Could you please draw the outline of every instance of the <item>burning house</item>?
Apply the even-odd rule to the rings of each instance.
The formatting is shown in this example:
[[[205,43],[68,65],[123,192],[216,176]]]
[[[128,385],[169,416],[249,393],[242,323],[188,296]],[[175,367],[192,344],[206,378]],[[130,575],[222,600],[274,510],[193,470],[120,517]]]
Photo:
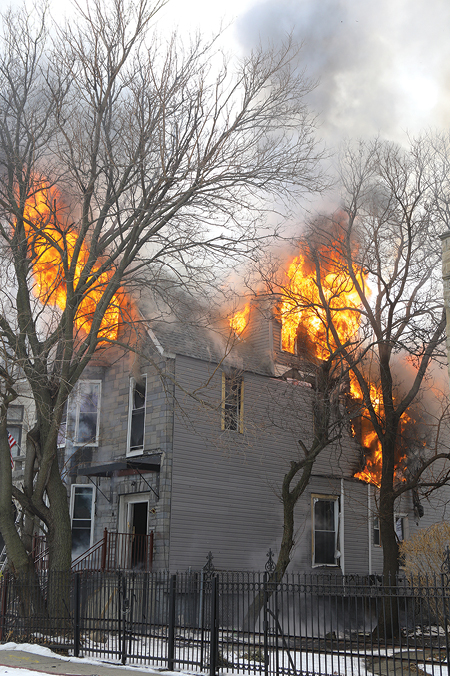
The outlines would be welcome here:
[[[196,321],[196,308],[186,307],[186,320],[179,314],[177,318],[150,321],[138,353],[110,349],[95,357],[70,397],[61,428],[59,444],[60,465],[70,500],[74,560],[85,566],[181,570],[201,568],[212,551],[215,568],[237,570],[263,570],[269,549],[278,553],[283,527],[283,509],[279,493],[283,477],[300,452],[299,439],[307,445],[313,431],[317,360],[297,323],[296,338],[287,339],[278,297],[261,295],[227,323],[222,316],[206,325]],[[367,480],[370,463],[363,467],[361,439],[349,423],[344,424],[338,438],[318,455],[306,490],[295,507],[295,545],[289,570],[370,574],[382,571],[376,480]],[[443,519],[438,497],[421,519],[411,492],[399,499],[396,511],[396,534],[401,540],[420,527]],[[152,308],[141,299],[140,312],[149,317]],[[16,458],[15,479],[20,480],[22,456]]]

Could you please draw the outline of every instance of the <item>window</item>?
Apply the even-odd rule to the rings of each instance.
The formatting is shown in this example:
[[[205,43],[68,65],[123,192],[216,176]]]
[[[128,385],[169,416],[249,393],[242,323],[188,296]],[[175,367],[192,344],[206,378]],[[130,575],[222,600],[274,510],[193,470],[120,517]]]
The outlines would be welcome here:
[[[337,566],[339,557],[338,546],[339,504],[339,498],[332,496],[312,496],[313,546],[313,566],[323,565]]]
[[[97,381],[81,380],[77,385],[75,394],[76,410],[75,433],[75,439],[74,443],[77,445],[98,445],[101,381]]]
[[[243,433],[243,405],[244,383],[242,376],[236,375],[228,375],[222,372],[222,430],[228,430],[235,431]]]
[[[374,515],[373,520],[373,545],[379,546],[381,545],[380,530],[379,517]]]
[[[19,405],[9,405],[7,413],[7,431],[14,439],[16,443],[11,448],[11,457],[15,458],[26,453],[21,450],[22,436],[22,426],[24,414],[24,407]]]
[[[72,559],[77,557],[88,549],[92,544],[93,521],[94,511],[94,486],[76,485],[72,485],[71,506],[72,528]]]
[[[407,536],[407,515],[403,514],[394,514],[394,526],[396,535],[399,542],[403,541]]]
[[[146,406],[146,377],[144,374],[141,381],[139,382],[133,378],[130,379],[129,412],[128,423],[128,441],[127,445],[128,453],[142,452],[144,448],[145,422]]]

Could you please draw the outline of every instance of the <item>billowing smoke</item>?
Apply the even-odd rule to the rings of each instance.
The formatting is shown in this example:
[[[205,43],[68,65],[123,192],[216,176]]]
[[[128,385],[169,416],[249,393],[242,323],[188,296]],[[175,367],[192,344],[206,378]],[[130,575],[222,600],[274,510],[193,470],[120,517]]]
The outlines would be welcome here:
[[[450,44],[446,30],[450,23],[450,3],[444,0],[336,0],[268,0],[256,3],[237,23],[238,37],[244,49],[249,49],[259,41],[279,44],[290,31],[297,42],[303,42],[302,65],[311,79],[320,81],[309,101],[322,123],[320,133],[333,145],[344,136],[353,137],[380,135],[399,141],[404,140],[406,131],[417,133],[420,129],[432,127],[448,127],[450,112],[449,82],[450,78]]]

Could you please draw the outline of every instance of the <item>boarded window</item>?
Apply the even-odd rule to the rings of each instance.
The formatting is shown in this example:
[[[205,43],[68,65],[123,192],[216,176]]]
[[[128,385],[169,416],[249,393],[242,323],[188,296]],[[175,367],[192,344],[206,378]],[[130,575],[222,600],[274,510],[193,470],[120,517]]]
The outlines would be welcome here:
[[[243,407],[244,385],[243,377],[235,374],[231,375],[222,373],[222,430],[227,430],[243,432]]]
[[[338,498],[328,497],[313,496],[313,565],[337,565],[338,561],[337,553],[338,547],[338,525],[339,513]]]
[[[75,444],[80,445],[98,445],[99,422],[100,392],[101,385],[100,381],[91,381],[85,380],[78,383],[76,394],[76,415],[75,438]]]
[[[94,486],[86,486],[72,485],[72,560],[90,548],[92,541],[94,497]]]
[[[128,428],[128,452],[142,451],[144,448],[145,424],[146,404],[146,376],[142,376],[142,380],[139,382],[132,377],[130,381],[129,419]]]

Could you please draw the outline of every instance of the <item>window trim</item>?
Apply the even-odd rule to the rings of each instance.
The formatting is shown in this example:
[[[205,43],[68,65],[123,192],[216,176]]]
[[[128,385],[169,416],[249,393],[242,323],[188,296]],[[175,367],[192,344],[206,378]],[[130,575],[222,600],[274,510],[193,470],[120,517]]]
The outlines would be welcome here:
[[[102,388],[102,381],[97,379],[82,379],[77,382],[76,389],[74,393],[75,403],[75,419],[74,436],[73,447],[98,447],[99,443],[100,421],[101,400]],[[97,418],[96,423],[96,434],[95,441],[83,442],[85,441],[78,441],[80,410],[80,400],[81,388],[83,383],[98,384],[99,388],[98,393]]]
[[[243,374],[238,374],[228,375],[222,370],[222,388],[221,411],[221,430],[224,431],[243,433],[244,427],[244,378]],[[228,378],[232,378],[240,381],[240,385],[238,399],[237,424],[237,429],[232,429],[226,426],[226,386]]]
[[[133,376],[130,376],[129,390],[128,407],[127,437],[126,448],[126,455],[129,457],[140,455],[142,454],[145,448],[145,434],[147,410],[147,395],[148,391],[147,382],[147,374],[141,374],[145,382],[145,390],[144,413],[144,420],[143,439],[142,448],[130,450],[132,421],[132,414],[133,410],[139,410],[137,409],[133,409],[134,393],[134,388],[137,382]]]
[[[340,557],[336,557],[336,553],[339,551],[340,541],[339,543],[340,531],[340,520],[341,516],[340,511],[340,496],[335,494],[334,495],[318,494],[311,494],[311,540],[312,550],[311,554],[312,566],[314,568],[321,567],[336,568],[340,568]],[[322,563],[316,562],[315,541],[315,504],[319,501],[327,501],[335,503],[334,517],[335,535],[335,550],[334,563]]]
[[[90,540],[88,549],[93,546],[94,523],[95,515],[96,493],[96,485],[80,484],[71,484],[70,507],[70,513],[71,533],[73,528],[73,518],[75,499],[76,490],[81,488],[90,490],[92,494],[91,509],[91,514],[90,519],[91,523],[90,528]]]

